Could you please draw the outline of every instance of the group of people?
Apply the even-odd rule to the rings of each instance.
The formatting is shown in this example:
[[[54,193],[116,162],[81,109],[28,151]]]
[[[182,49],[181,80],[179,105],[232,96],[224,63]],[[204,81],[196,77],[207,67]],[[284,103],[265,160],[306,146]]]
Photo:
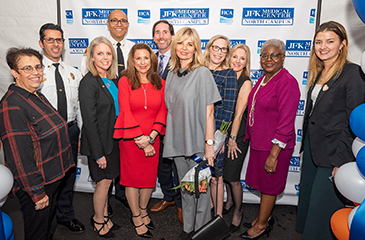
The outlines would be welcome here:
[[[90,219],[91,227],[102,238],[113,238],[120,227],[111,220],[112,211],[109,202],[110,190],[114,179],[116,192],[131,211],[131,223],[137,235],[146,238],[152,238],[152,231],[155,227],[148,213],[147,207],[158,175],[164,198],[149,211],[159,212],[169,206],[177,205],[178,219],[184,224],[178,240],[188,239],[211,219],[211,208],[218,215],[222,216],[234,208],[230,231],[238,231],[241,225],[248,228],[240,237],[246,239],[257,239],[271,231],[275,220],[272,214],[277,195],[284,191],[291,157],[295,146],[295,120],[300,94],[297,80],[284,68],[285,43],[278,39],[268,39],[261,48],[260,61],[264,74],[253,87],[250,78],[250,48],[240,43],[231,49],[229,38],[221,34],[210,38],[203,55],[199,35],[195,29],[185,26],[175,33],[172,24],[162,19],[153,25],[152,36],[159,51],[155,54],[147,44],[134,44],[124,38],[129,26],[127,15],[118,8],[109,14],[108,25],[111,37],[98,37],[92,40],[85,54],[81,69],[84,75],[61,60],[64,40],[62,29],[58,25],[46,24],[41,27],[39,44],[43,50],[43,56],[37,51],[30,48],[9,48],[6,59],[16,84],[11,84],[0,102],[0,131],[7,165],[14,175],[14,191],[21,203],[24,219],[25,239],[52,239],[58,222],[74,232],[84,232],[85,226],[74,217],[72,200],[79,143],[80,153],[87,156],[90,175],[96,184],[93,199],[94,214]],[[332,181],[328,180],[342,164],[354,160],[350,145],[355,137],[349,127],[349,115],[354,108],[365,101],[365,77],[359,66],[347,61],[348,43],[346,32],[341,24],[331,21],[322,24],[315,33],[310,59],[307,103],[304,117],[302,150],[304,150],[299,196],[297,231],[303,232],[303,239],[333,239],[329,223],[331,215],[344,204]],[[219,173],[211,181],[207,193],[200,196],[198,203],[191,193],[172,189],[196,163],[191,157],[207,158],[210,167],[217,163]],[[250,153],[245,183],[261,193],[259,216],[250,222],[242,223],[242,189],[240,181],[241,170],[248,148]],[[216,156],[214,150],[214,132],[220,128],[222,122],[232,122],[225,144]],[[224,182],[227,190],[227,203],[223,204]]]

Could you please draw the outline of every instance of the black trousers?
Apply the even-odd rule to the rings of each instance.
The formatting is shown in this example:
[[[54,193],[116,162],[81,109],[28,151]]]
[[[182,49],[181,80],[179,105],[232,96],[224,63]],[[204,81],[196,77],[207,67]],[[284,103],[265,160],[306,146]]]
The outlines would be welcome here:
[[[55,215],[56,205],[56,198],[61,180],[54,183],[45,186],[45,191],[49,199],[49,206],[41,210],[35,210],[35,204],[27,193],[22,190],[18,190],[15,195],[17,196],[21,205],[21,209],[23,213],[24,225],[24,232],[25,240],[49,240],[54,233],[51,227],[51,222]]]
[[[64,222],[73,220],[75,217],[73,205],[73,200],[74,190],[73,192],[76,176],[76,166],[68,170],[65,176],[61,182],[59,192],[57,199],[57,206],[56,217],[57,222]],[[68,124],[68,131],[71,144],[73,159],[77,165],[78,153],[78,147],[80,130],[75,121]]]
[[[180,189],[171,190],[171,187],[172,188],[179,185],[179,179],[175,163],[174,161],[169,159],[165,158],[162,157],[163,153],[163,138],[161,138],[159,155],[158,176],[159,181],[161,189],[164,195],[163,200],[168,201],[168,202],[175,201],[177,207],[181,208],[182,206],[181,198]]]

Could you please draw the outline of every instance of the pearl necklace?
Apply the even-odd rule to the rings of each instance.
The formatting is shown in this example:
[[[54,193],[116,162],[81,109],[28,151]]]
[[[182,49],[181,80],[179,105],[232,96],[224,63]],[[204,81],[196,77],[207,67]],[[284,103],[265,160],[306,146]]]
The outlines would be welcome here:
[[[249,114],[249,125],[251,128],[254,124],[254,116],[256,101],[256,95],[259,89],[263,87],[273,78],[281,71],[281,69],[271,77],[269,79],[266,83],[264,83],[266,79],[266,75],[264,78],[261,82],[259,86],[257,88],[254,94],[253,99],[251,104],[251,108]]]
[[[148,88],[148,85],[149,83],[146,84],[146,89],[142,83],[141,84],[142,88],[144,92],[145,103],[144,107],[146,111],[147,109],[147,97],[146,92]]]

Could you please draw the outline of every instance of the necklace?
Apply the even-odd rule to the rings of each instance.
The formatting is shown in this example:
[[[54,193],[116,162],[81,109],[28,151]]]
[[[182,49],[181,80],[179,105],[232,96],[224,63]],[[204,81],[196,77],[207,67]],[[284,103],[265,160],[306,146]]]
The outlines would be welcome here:
[[[251,107],[249,114],[249,125],[251,128],[254,124],[254,116],[256,101],[256,95],[259,89],[265,86],[266,86],[267,83],[279,73],[281,69],[271,77],[269,79],[265,84],[264,82],[266,79],[266,75],[264,78],[261,82],[259,86],[257,88],[255,92],[252,100]]]
[[[142,88],[144,92],[145,103],[144,106],[145,110],[147,110],[147,97],[146,93],[148,86],[149,83],[146,84],[146,89],[142,83],[141,84]]]

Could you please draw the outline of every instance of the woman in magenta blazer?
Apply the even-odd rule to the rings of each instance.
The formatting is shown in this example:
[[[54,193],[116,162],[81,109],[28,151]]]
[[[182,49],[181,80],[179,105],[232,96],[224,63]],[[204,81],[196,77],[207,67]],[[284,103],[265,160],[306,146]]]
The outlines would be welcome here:
[[[299,87],[297,81],[283,66],[285,55],[285,45],[281,40],[275,39],[270,39],[265,42],[261,49],[260,62],[265,74],[260,78],[251,92],[248,99],[248,115],[246,133],[245,139],[249,139],[251,143],[250,150],[250,156],[246,176],[246,183],[251,187],[256,189],[261,192],[260,210],[259,216],[250,223],[244,223],[244,226],[249,227],[247,231],[240,235],[241,238],[250,239],[256,239],[265,234],[269,234],[274,219],[270,216],[278,194],[282,193],[285,187],[291,157],[294,150],[295,142],[295,128],[294,123],[300,95]]]

